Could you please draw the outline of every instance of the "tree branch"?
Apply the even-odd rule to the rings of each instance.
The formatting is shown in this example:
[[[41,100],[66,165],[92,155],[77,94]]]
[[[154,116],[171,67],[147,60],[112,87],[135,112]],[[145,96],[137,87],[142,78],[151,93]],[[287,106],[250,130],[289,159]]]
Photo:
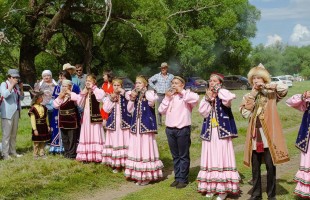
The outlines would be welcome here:
[[[142,37],[142,33],[136,28],[136,24],[134,24],[134,23],[119,17],[116,18],[119,19],[123,21],[124,22],[126,23],[124,24],[129,24],[129,26],[131,26],[134,30],[138,32],[141,37]]]
[[[67,17],[68,14],[70,14],[70,9],[71,5],[76,1],[74,0],[67,0],[63,6],[55,15],[47,26],[45,30],[44,31],[41,36],[42,44],[44,46],[46,45],[55,32],[58,26],[65,17]]]
[[[173,26],[169,23],[167,23],[169,26],[173,31],[179,38],[180,39],[185,38],[189,38],[189,36],[187,36],[184,34],[177,32]]]
[[[105,0],[106,4],[106,12],[109,7],[109,12],[105,22],[102,28],[98,33],[97,35],[100,36],[102,32],[105,28],[110,18],[112,9],[112,0]],[[106,14],[107,16],[107,11]]]
[[[191,12],[196,11],[200,11],[208,8],[220,6],[222,4],[218,4],[216,5],[212,5],[201,7],[194,7],[194,8],[189,10],[185,10],[179,11],[169,15],[167,18],[168,19],[172,17],[173,16],[180,14]]]

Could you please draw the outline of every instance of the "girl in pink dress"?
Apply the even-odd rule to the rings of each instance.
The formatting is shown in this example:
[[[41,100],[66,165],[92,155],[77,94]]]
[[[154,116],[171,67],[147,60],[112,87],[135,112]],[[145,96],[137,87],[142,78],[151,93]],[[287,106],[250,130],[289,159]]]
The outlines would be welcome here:
[[[82,120],[80,136],[79,143],[77,149],[77,155],[76,159],[79,161],[90,162],[102,162],[102,154],[104,142],[104,135],[102,123],[102,118],[100,112],[100,103],[103,99],[105,95],[104,90],[97,88],[96,83],[96,77],[93,75],[87,75],[86,80],[85,87],[79,95],[78,101],[78,105],[84,109]]]
[[[310,156],[309,139],[310,122],[309,124],[310,116],[310,91],[306,91],[302,94],[298,94],[294,95],[286,101],[287,105],[303,112],[304,113],[296,142],[295,146],[301,150],[301,154],[300,165],[299,169],[294,178],[297,183],[297,185],[294,191],[295,194],[303,198],[310,198]]]
[[[126,98],[130,100],[128,103],[127,108],[130,113],[132,113],[132,118],[130,130],[131,131],[128,152],[128,157],[126,161],[125,174],[127,179],[135,180],[137,185],[147,185],[151,181],[157,180],[163,176],[162,172],[163,164],[159,157],[159,153],[156,140],[155,139],[155,135],[157,132],[157,127],[155,113],[155,103],[158,97],[153,91],[147,89],[147,80],[142,76],[138,76],[136,79],[135,89],[132,91],[126,93]]]
[[[117,78],[112,81],[113,88],[113,92],[106,99],[103,106],[104,111],[110,115],[107,120],[106,129],[106,138],[103,153],[103,158],[102,163],[103,163],[112,167],[115,174],[120,171],[122,167],[125,167],[125,162],[127,158],[128,145],[130,132],[129,131],[131,119],[131,114],[127,110],[127,105],[128,101],[125,97],[125,91],[122,87],[123,81]]]
[[[199,107],[199,112],[204,118],[201,134],[202,143],[201,164],[199,173],[197,178],[198,182],[198,192],[206,193],[206,197],[211,197],[215,194],[219,194],[216,200],[221,200],[225,199],[228,193],[232,193],[236,194],[239,193],[239,183],[240,177],[236,167],[235,157],[232,140],[233,137],[237,137],[237,130],[231,108],[231,101],[235,99],[235,95],[227,90],[221,88],[223,80],[223,75],[216,73],[210,75],[209,87],[206,91],[206,95],[201,101]]]

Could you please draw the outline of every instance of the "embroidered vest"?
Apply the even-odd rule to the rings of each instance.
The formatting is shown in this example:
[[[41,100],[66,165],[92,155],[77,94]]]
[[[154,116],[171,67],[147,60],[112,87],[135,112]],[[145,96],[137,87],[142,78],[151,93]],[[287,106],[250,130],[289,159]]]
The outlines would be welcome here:
[[[155,114],[155,108],[148,105],[148,100],[144,97],[142,98],[136,98],[134,105],[135,108],[132,116],[131,125],[130,129],[131,133],[137,133],[137,129],[139,129],[140,134],[142,133],[146,133],[153,132],[157,133],[157,126]],[[137,127],[137,123],[139,120],[139,127]]]
[[[127,110],[127,105],[128,101],[124,96],[120,95],[119,98],[120,106],[121,124],[121,129],[126,129],[130,128],[131,119],[131,115]],[[108,118],[107,120],[106,129],[112,130],[116,130],[116,123],[120,123],[116,121],[116,112],[119,112],[117,111],[116,110],[116,106],[115,106],[110,113]]]
[[[227,107],[222,104],[222,100],[217,97],[216,96],[215,103],[213,109],[207,118],[205,118],[202,126],[201,137],[200,135],[201,139],[209,141],[211,140],[212,131],[212,127],[211,124],[213,116],[213,112],[215,112],[215,117],[218,124],[217,129],[218,127],[218,137],[221,139],[229,137],[238,137],[237,132],[237,130],[233,115],[231,109],[232,108]]]
[[[100,113],[100,102],[97,101],[95,94],[91,92],[88,96],[89,100],[90,108],[90,117],[91,123],[102,123],[103,121],[102,117]]]
[[[74,129],[78,128],[78,111],[74,101],[71,101],[69,98],[68,100],[60,105],[59,110],[59,128],[68,129]]]
[[[307,109],[304,113],[301,124],[296,141],[295,146],[302,151],[302,152],[307,153],[308,145],[309,145],[309,141],[310,123],[309,124],[310,116],[310,105],[309,103]]]
[[[39,113],[35,107],[33,106],[32,106],[28,113],[29,117],[32,114],[34,114],[36,122],[36,127],[38,132],[38,136],[34,135],[34,131],[32,128],[32,141],[40,142],[49,141],[50,139],[50,133],[48,132],[48,128],[46,120],[47,120],[47,108],[44,106],[43,105],[44,110],[44,114],[41,118],[39,114]]]

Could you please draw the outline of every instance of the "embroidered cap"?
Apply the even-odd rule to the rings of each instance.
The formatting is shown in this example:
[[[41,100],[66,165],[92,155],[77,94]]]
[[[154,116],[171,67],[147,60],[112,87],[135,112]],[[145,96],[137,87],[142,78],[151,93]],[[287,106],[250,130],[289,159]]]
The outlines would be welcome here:
[[[212,72],[210,76],[210,77],[215,76],[222,82],[224,81],[224,75],[216,72]]]

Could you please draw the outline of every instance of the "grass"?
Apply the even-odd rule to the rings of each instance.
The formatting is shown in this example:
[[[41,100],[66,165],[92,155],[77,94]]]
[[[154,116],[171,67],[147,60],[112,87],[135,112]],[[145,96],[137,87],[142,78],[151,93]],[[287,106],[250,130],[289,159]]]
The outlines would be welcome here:
[[[61,199],[76,198],[93,193],[100,188],[111,190],[119,187],[127,182],[121,173],[117,174],[111,173],[111,169],[100,164],[85,164],[75,161],[65,159],[61,156],[57,155],[49,155],[47,160],[34,160],[32,157],[32,149],[30,120],[27,114],[27,110],[23,110],[20,121],[17,139],[17,151],[24,154],[24,157],[12,160],[0,160],[0,199]],[[197,184],[195,180],[199,170],[199,166],[190,168],[190,183],[188,187],[181,190],[176,190],[168,185],[173,181],[172,178],[160,182],[139,191],[127,195],[124,199],[206,199],[197,192]],[[289,151],[291,157],[299,154],[299,152],[294,146],[298,128],[301,120],[302,113],[285,105],[285,100],[294,94],[301,93],[307,89],[307,82],[294,82],[294,87],[289,89],[288,96],[277,105],[284,129],[289,130],[285,135]],[[193,110],[192,123],[192,133],[191,160],[196,161],[200,159],[201,141],[199,137],[203,118],[198,114],[197,107]],[[232,108],[239,132],[239,137],[233,140],[235,146],[244,144],[247,125],[247,120],[242,118],[238,110],[242,97],[247,91],[242,91],[237,90],[233,91],[238,98],[234,100]],[[279,186],[277,191],[279,195],[278,199],[294,199],[293,192],[295,185],[292,181],[294,175],[298,169],[294,169],[284,174],[278,182]],[[165,166],[164,170],[169,173],[172,168],[172,161],[164,130],[161,126],[157,136],[157,141],[160,152],[160,156]],[[243,156],[243,151],[239,150],[236,154],[237,166],[244,180],[248,180],[251,176],[250,169],[243,166],[242,162]],[[292,127],[297,129],[291,130]]]

